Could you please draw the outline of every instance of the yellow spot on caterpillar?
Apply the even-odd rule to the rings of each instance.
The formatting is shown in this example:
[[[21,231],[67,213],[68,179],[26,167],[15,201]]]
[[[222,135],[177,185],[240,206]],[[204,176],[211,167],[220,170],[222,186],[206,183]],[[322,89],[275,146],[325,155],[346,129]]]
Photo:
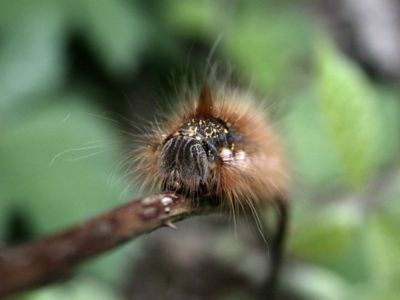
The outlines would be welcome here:
[[[233,160],[232,151],[230,149],[226,148],[222,148],[219,154],[222,159],[225,163],[227,161],[231,161]]]

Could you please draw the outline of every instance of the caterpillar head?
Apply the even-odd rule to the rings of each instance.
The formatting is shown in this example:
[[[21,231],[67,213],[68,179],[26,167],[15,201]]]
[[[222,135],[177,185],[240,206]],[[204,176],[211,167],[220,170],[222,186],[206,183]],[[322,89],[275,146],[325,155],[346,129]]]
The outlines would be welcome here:
[[[144,186],[160,190],[172,191],[194,197],[201,196],[211,196],[219,199],[232,207],[236,207],[249,204],[253,205],[271,199],[285,191],[287,179],[285,166],[283,162],[280,144],[266,118],[265,111],[262,106],[258,106],[248,94],[241,93],[236,90],[221,89],[212,93],[209,88],[205,86],[197,97],[192,94],[191,99],[184,99],[186,105],[177,106],[174,114],[168,115],[164,122],[156,125],[148,135],[144,136],[141,147],[135,153],[136,164],[134,169]]]
[[[234,150],[235,142],[239,137],[223,120],[213,117],[213,104],[209,89],[206,87],[201,92],[198,104],[196,108],[195,114],[184,120],[177,129],[164,140],[161,146],[159,166],[163,189],[187,192],[194,191],[198,194],[210,193],[212,188],[216,188],[214,182],[218,170],[227,158],[234,156],[235,152]]]

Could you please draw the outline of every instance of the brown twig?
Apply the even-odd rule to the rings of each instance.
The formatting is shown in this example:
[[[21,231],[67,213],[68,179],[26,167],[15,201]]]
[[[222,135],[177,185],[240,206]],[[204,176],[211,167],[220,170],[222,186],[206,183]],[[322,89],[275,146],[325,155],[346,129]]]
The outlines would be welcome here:
[[[285,241],[287,235],[289,219],[289,206],[286,197],[282,197],[275,202],[276,207],[277,211],[277,222],[275,230],[273,235],[273,239],[271,251],[270,263],[271,265],[267,283],[263,292],[270,297],[267,299],[276,299],[279,288],[279,277],[282,265],[282,261],[284,253],[284,249]]]
[[[173,222],[183,219],[189,216],[203,214],[215,210],[218,204],[209,199],[195,202],[190,199],[171,193],[162,193],[131,201],[122,206],[63,232],[35,241],[23,245],[12,247],[7,247],[0,250],[0,298],[44,283],[56,280],[78,263],[86,258],[91,257],[139,235],[150,232],[162,226],[168,226],[174,228]]]

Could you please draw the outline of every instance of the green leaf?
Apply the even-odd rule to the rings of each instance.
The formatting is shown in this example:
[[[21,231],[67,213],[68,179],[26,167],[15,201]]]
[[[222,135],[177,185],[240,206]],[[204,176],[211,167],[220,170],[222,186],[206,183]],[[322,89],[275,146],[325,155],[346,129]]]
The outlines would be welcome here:
[[[92,299],[99,300],[113,300],[122,299],[111,288],[103,283],[87,278],[79,277],[75,279],[64,284],[60,284],[42,288],[38,290],[24,295],[17,299],[24,300],[50,300],[54,299],[63,300],[88,300]]]
[[[286,91],[292,88],[291,83],[299,82],[299,78],[303,78],[305,74],[303,67],[304,62],[307,58],[310,52],[308,40],[311,39],[311,32],[307,17],[298,10],[296,6],[286,7],[277,7],[276,3],[265,5],[247,5],[247,9],[240,10],[240,14],[231,19],[231,23],[227,24],[225,30],[225,34],[222,46],[225,52],[235,64],[245,74],[257,85],[259,89],[270,92],[273,91]]]
[[[346,299],[372,300],[377,299],[397,300],[400,293],[400,288],[397,281],[400,277],[400,239],[398,233],[398,228],[400,228],[400,223],[398,219],[398,215],[392,215],[392,212],[388,213],[382,210],[369,217],[368,221],[365,225],[363,233],[363,249],[366,254],[368,265],[368,279],[352,287],[347,295]]]
[[[338,274],[328,269],[317,266],[298,265],[291,268],[290,272],[286,272],[283,277],[284,282],[298,295],[303,296],[299,299],[319,300],[321,299],[332,300],[347,299],[344,298],[350,285],[347,281]]]
[[[148,44],[148,40],[151,35],[151,24],[146,18],[140,6],[135,2],[129,4],[125,1],[117,0],[101,0],[97,1],[91,0],[70,1],[71,16],[79,29],[85,36],[100,59],[110,71],[118,72],[131,69],[138,61],[138,56],[143,53]]]
[[[316,83],[319,96],[318,101],[322,116],[331,140],[331,145],[336,151],[340,160],[344,176],[349,184],[359,185],[366,181],[372,175],[377,148],[380,123],[375,111],[374,93],[369,83],[357,66],[340,54],[328,41],[320,40],[317,47],[316,58]]]
[[[294,5],[288,6],[282,6],[273,1],[266,2],[236,1],[228,4],[216,1],[180,1],[173,0],[171,1],[161,1],[163,7],[161,11],[167,25],[171,26],[174,30],[186,36],[205,39],[211,45],[217,42],[216,47],[229,62],[239,69],[243,77],[247,76],[261,90],[270,92],[271,90],[287,89],[289,81],[298,82],[299,76],[304,77],[303,63],[310,53],[310,43],[305,42],[311,38],[311,27],[308,21],[308,16]]]
[[[385,86],[377,88],[377,96],[379,100],[379,105],[376,106],[376,116],[379,116],[379,120],[385,120],[380,123],[379,139],[378,140],[379,150],[377,154],[377,162],[381,165],[386,165],[395,158],[398,152],[400,141],[399,129],[400,127],[400,104],[398,100],[399,90]]]
[[[64,22],[56,4],[51,4],[51,1],[5,1],[0,12],[0,31],[2,35],[2,46],[0,50],[0,122],[9,117],[10,112],[15,111],[24,105],[33,101],[36,96],[44,94],[60,86],[64,76],[63,63],[63,38]]]
[[[315,102],[315,95],[310,88],[306,88],[292,96],[291,102],[289,102],[287,112],[284,119],[281,121],[284,128],[284,137],[286,149],[293,172],[294,181],[320,188],[325,185],[333,185],[337,179],[339,172],[337,157],[331,147],[329,147],[329,141],[322,127],[322,121],[319,112],[318,107]]]
[[[197,36],[206,37],[211,34],[214,35],[218,29],[216,26],[219,21],[218,16],[222,12],[218,10],[219,6],[219,2],[207,0],[203,1],[189,0],[187,1],[171,0],[159,1],[162,8],[160,10],[164,19],[166,24],[174,29],[174,31],[181,33],[188,36]]]
[[[398,232],[398,228],[400,228],[400,223],[397,217],[392,219],[386,215],[382,214],[383,215],[371,217],[365,232],[369,259],[370,264],[371,276],[374,280],[376,282],[389,287],[397,286],[397,282],[400,277],[400,240]]]
[[[99,113],[96,108],[83,104],[87,101],[78,96],[59,97],[57,102],[53,99],[37,109],[33,109],[17,122],[12,123],[6,128],[2,128],[0,144],[0,230],[2,234],[0,239],[4,239],[6,224],[11,211],[18,211],[32,226],[31,230],[39,236],[63,229],[70,225],[77,224],[128,199],[134,198],[133,192],[126,189],[127,185],[118,169],[118,162],[123,159],[119,156],[118,137],[114,129],[102,119],[95,116]],[[102,267],[95,267],[105,276],[115,278],[120,270],[116,265],[122,263],[121,252],[111,252],[113,268],[109,268],[110,263],[106,259],[101,261]]]
[[[316,263],[340,274],[344,278],[352,282],[358,282],[367,278],[368,273],[363,236],[361,235],[363,228],[362,218],[359,206],[352,202],[345,202],[339,203],[335,202],[330,205],[319,206],[315,203],[309,203],[300,208],[296,207],[294,217],[295,229],[292,234],[289,247],[297,257]]]

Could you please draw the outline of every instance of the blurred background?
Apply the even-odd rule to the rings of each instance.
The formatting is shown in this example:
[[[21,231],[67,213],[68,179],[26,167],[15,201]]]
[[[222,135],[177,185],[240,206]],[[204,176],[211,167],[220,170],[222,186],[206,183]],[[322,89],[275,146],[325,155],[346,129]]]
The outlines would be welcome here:
[[[270,103],[271,114],[283,140],[292,171],[292,217],[279,299],[398,299],[400,292],[400,167],[400,88],[400,2],[389,0],[212,1],[44,0],[2,0],[0,7],[0,245],[20,243],[59,230],[140,195],[121,165],[130,146],[131,122],[139,126],[154,118],[155,108],[166,101],[173,102],[174,90],[189,75],[203,74],[208,56],[215,47],[213,58],[222,72]],[[178,231],[161,229],[93,259],[79,267],[69,280],[16,296],[23,299],[255,299],[255,292],[266,278],[268,245],[258,243],[259,237],[247,224],[239,224],[235,233],[231,220],[218,216],[191,218],[178,224]]]

